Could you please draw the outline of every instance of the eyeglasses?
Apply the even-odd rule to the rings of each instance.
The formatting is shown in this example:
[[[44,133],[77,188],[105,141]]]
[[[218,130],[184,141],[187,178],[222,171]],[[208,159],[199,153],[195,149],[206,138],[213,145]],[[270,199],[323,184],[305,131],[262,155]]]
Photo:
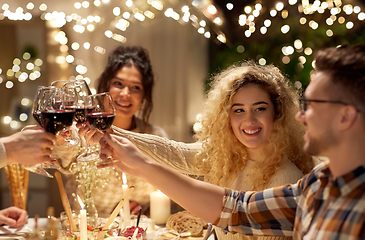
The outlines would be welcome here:
[[[324,103],[339,104],[344,105],[348,106],[346,105],[352,105],[341,101],[327,100],[320,100],[308,99],[302,98],[298,101],[300,101],[300,109],[301,113],[304,113],[307,109],[307,103],[310,102]],[[356,111],[360,112],[359,110]]]

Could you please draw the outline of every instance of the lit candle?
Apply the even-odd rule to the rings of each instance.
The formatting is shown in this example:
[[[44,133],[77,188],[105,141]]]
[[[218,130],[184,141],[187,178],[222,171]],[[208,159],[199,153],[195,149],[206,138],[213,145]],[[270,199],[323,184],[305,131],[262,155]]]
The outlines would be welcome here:
[[[79,203],[81,207],[80,214],[80,227],[79,225],[80,231],[80,240],[87,240],[87,217],[86,213],[85,206],[82,201],[80,197],[77,195]]]
[[[169,198],[164,194],[161,191],[157,190],[159,191],[152,192],[150,195],[150,215],[152,219],[154,219],[156,224],[165,224],[171,213],[171,207],[170,198]]]
[[[129,197],[127,197],[124,202],[123,209],[123,219],[126,220],[130,220],[130,212]],[[127,184],[127,179],[125,174],[123,171],[122,176],[123,183],[122,187],[123,191],[123,195],[125,195],[127,192],[129,188]]]

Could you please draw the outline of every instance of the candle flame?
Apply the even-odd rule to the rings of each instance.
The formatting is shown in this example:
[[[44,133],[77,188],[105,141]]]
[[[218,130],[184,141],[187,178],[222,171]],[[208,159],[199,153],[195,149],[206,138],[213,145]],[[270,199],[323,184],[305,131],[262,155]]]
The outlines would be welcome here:
[[[122,176],[123,184],[127,184],[127,179],[125,174],[123,171]]]
[[[82,209],[86,208],[85,207],[85,206],[80,197],[78,196],[80,195],[77,195],[78,201]]]

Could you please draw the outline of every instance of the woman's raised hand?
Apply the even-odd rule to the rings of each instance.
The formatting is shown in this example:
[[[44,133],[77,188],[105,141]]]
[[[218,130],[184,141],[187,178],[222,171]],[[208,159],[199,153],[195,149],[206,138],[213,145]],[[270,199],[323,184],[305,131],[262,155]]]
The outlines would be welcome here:
[[[98,167],[114,166],[127,173],[139,177],[143,177],[143,171],[146,164],[150,163],[151,160],[146,157],[136,146],[127,139],[122,137],[107,133],[104,133],[103,137],[100,139],[101,151],[100,157],[103,161]],[[110,156],[114,159],[121,159],[121,161],[119,160],[110,161]]]
[[[80,130],[78,131],[79,135],[84,136],[85,140],[90,142],[93,143],[98,143],[102,137],[103,135],[104,134],[100,132],[95,129],[92,128],[89,123],[78,123],[77,122],[76,127]]]

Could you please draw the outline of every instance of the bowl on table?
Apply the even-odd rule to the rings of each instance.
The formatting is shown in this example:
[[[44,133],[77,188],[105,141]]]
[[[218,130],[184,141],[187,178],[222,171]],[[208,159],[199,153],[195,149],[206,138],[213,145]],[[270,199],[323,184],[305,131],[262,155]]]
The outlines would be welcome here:
[[[109,229],[103,229],[108,219],[106,218],[89,218],[88,216],[87,223],[88,223],[87,228],[87,234],[88,240],[92,240],[96,239],[102,230],[105,234],[104,239],[109,239],[107,238],[114,239],[110,237],[118,236],[120,232],[119,223],[120,222],[115,221],[107,228]],[[80,231],[72,231],[70,228],[69,218],[65,217],[64,218],[60,220],[61,224],[61,229],[62,235],[64,239],[71,240],[77,239],[80,235]],[[77,228],[79,229],[80,223],[80,218],[76,215],[74,215],[73,218]]]

